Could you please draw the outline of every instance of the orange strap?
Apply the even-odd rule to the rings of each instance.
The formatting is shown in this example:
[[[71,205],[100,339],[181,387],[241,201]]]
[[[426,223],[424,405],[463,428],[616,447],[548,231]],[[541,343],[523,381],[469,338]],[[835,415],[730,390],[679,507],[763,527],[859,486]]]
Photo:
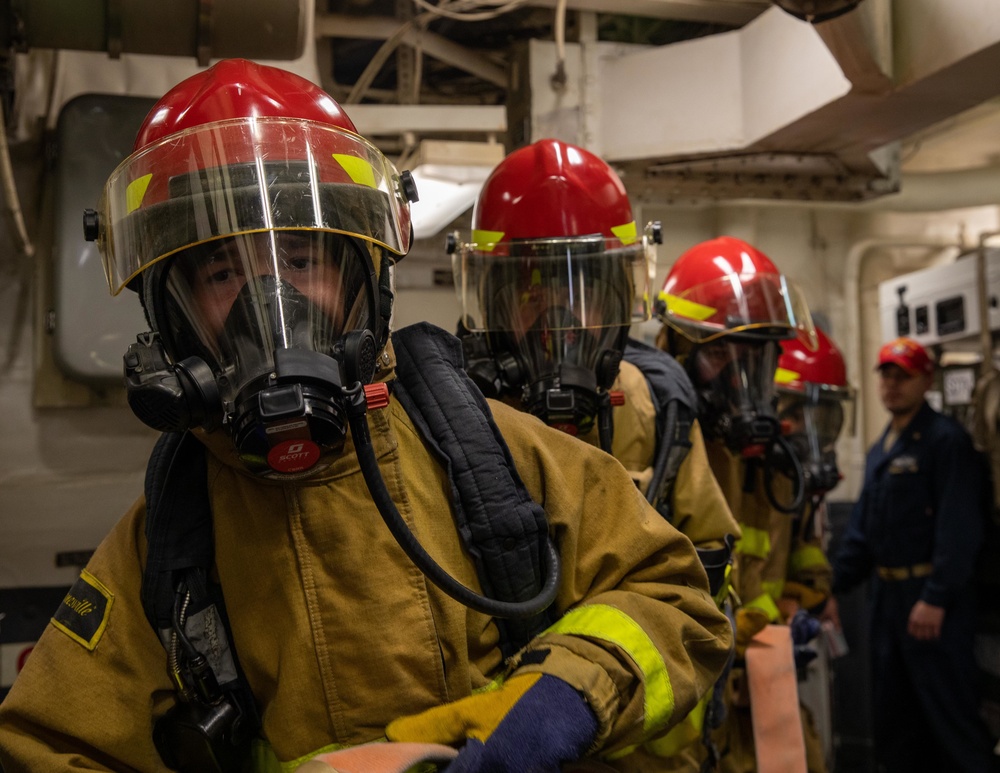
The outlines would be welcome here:
[[[783,625],[768,625],[751,639],[745,654],[747,678],[749,688],[753,734],[758,773],[807,773],[804,739],[799,708],[798,691],[790,628]]]
[[[329,753],[321,754],[297,768],[297,773],[380,773],[404,773],[420,763],[446,763],[454,759],[458,751],[445,745],[422,743],[400,743],[378,742],[365,744]]]

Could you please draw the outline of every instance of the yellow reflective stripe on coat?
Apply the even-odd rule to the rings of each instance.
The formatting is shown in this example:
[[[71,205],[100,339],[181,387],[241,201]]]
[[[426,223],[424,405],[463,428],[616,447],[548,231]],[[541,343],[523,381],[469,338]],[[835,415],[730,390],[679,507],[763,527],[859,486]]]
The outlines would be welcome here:
[[[776,604],[774,600],[770,594],[764,593],[744,605],[745,608],[755,608],[763,611],[772,622],[778,619],[780,614]]]
[[[738,553],[759,558],[765,558],[771,553],[771,543],[770,536],[767,530],[756,528],[741,524],[742,536],[737,542],[734,549]]]
[[[704,724],[704,719],[708,704],[713,697],[711,690],[699,702],[685,718],[665,735],[647,742],[643,745],[644,749],[653,755],[666,758],[675,756],[684,749],[692,745],[701,738]]]
[[[782,597],[784,591],[785,581],[783,580],[765,581],[761,582],[762,589],[773,599],[776,601]]]
[[[250,770],[254,773],[292,773],[309,760],[318,755],[350,748],[349,744],[329,744],[294,760],[283,762],[278,760],[269,742],[263,739],[254,739],[252,743]]]
[[[644,678],[644,730],[649,731],[668,722],[674,710],[674,695],[668,672],[662,656],[646,633],[636,622],[619,610],[608,605],[594,604],[579,607],[569,612],[542,634],[555,633],[584,636],[609,642],[624,650],[638,666]]]
[[[818,546],[812,545],[803,545],[796,549],[792,554],[790,558],[790,570],[794,574],[804,570],[818,568],[825,569],[829,568],[829,563],[825,554]]]

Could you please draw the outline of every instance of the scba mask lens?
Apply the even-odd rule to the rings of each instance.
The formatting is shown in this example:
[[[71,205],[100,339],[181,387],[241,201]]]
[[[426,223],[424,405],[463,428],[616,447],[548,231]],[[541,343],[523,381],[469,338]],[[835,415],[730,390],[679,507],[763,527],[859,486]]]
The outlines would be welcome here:
[[[355,363],[344,362],[345,341],[363,337],[366,362],[374,362],[374,327],[377,287],[368,244],[341,235],[315,231],[276,231],[234,236],[196,247],[176,256],[165,269],[159,291],[151,294],[165,347],[177,361],[203,360],[217,387],[222,414],[240,458],[253,473],[266,477],[308,476],[341,451],[347,433],[343,396],[345,369],[352,379],[360,378]],[[363,380],[371,379],[370,367]]]
[[[695,347],[687,359],[689,373],[699,395],[706,433],[713,437],[720,438],[735,452],[771,445],[780,433],[780,426],[774,414],[774,397],[773,376],[777,360],[777,346],[774,342],[760,341],[741,341],[730,338],[722,338]]]
[[[633,321],[636,266],[645,267],[646,253],[643,243],[628,247],[598,234],[584,237],[520,240],[499,246],[510,254],[478,256],[476,268],[483,326],[496,361],[505,366],[504,380],[509,389],[520,393],[524,409],[548,423],[573,434],[588,434],[618,372],[629,324]]]
[[[825,397],[819,385],[807,384],[803,395],[783,395],[779,402],[779,418],[789,431],[785,438],[800,460],[806,475],[806,485],[809,493],[820,494],[830,491],[839,483],[841,476],[837,464],[835,444],[843,425],[844,411],[839,398]]]

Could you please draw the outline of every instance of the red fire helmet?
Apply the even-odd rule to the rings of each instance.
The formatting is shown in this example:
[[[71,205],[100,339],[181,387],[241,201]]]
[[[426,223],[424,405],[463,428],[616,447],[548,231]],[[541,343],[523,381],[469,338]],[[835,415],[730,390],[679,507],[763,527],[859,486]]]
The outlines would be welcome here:
[[[651,224],[642,233],[638,231],[624,185],[611,167],[590,151],[559,140],[543,139],[512,152],[495,168],[483,186],[473,212],[471,241],[457,247],[453,266],[464,318],[472,329],[509,329],[531,322],[540,308],[557,306],[567,311],[568,326],[586,328],[623,326],[651,316],[650,285],[655,266],[654,242],[659,241],[659,223]]]
[[[679,257],[667,275],[657,306],[660,319],[694,342],[705,342],[729,335],[776,340],[799,337],[809,346],[815,346],[814,326],[806,302],[800,290],[781,273],[766,254],[742,240],[727,235],[697,244]]]
[[[407,192],[399,173],[373,144],[361,136],[336,101],[313,83],[293,73],[241,59],[223,61],[179,83],[153,106],[138,133],[133,152],[111,175],[105,187],[98,218],[98,238],[113,294],[151,265],[189,246],[233,235],[282,230],[318,230],[358,237],[400,256],[408,251],[411,231]]]
[[[544,139],[512,152],[494,169],[480,193],[473,214],[474,242],[496,244],[516,239],[535,239],[580,236],[598,233],[626,244],[636,241],[636,226],[624,185],[608,164],[589,151],[559,140]]]
[[[849,390],[844,357],[836,345],[820,328],[816,328],[817,347],[813,351],[796,338],[781,342],[782,353],[779,358],[775,381],[779,391],[804,392],[806,383],[816,384],[831,390]]]

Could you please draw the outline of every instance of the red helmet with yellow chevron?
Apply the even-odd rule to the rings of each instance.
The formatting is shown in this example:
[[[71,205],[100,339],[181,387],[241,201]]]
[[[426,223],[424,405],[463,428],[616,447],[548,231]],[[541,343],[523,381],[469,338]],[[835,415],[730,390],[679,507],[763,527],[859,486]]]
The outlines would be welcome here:
[[[455,256],[454,268],[465,320],[474,329],[503,329],[529,322],[531,303],[522,303],[526,299],[556,301],[570,312],[577,326],[589,328],[625,325],[651,316],[650,283],[655,264],[654,242],[660,241],[659,223],[651,224],[641,233],[637,228],[624,185],[611,167],[589,150],[555,139],[542,139],[511,153],[495,168],[484,185],[474,208],[471,241],[462,245]],[[516,301],[520,314],[495,296],[497,289],[519,286]],[[602,296],[600,303],[593,303],[595,292]],[[484,283],[492,289],[483,293]]]
[[[768,256],[743,240],[726,235],[696,245],[681,255],[670,269],[657,302],[657,312],[660,319],[692,341],[702,343],[727,336],[749,339],[782,340],[798,337],[810,348],[816,345],[814,327],[806,302],[800,290],[782,274]]]
[[[778,361],[778,367],[775,377],[775,384],[779,392],[803,394],[808,384],[817,385],[831,397],[848,397],[851,390],[848,382],[844,357],[836,344],[818,326],[815,330],[817,344],[815,348],[810,348],[797,339],[786,340],[781,343],[782,352]]]
[[[648,319],[651,313],[651,288],[659,223],[638,231],[624,185],[609,164],[587,150],[559,140],[544,139],[512,152],[494,169],[484,185],[474,209],[472,237],[452,257],[465,328],[485,335],[466,338],[486,343],[479,357],[468,357],[469,372],[485,389],[519,396],[524,409],[567,432],[586,435],[595,424],[602,428],[601,444],[610,449],[611,387],[618,373],[631,323]]]
[[[98,239],[112,293],[116,294],[148,267],[187,247],[229,236],[282,229],[315,230],[354,236],[400,257],[408,251],[411,234],[407,183],[374,145],[360,135],[335,100],[311,82],[291,72],[240,59],[225,60],[179,83],[154,105],[139,130],[132,154],[121,163],[107,181],[98,213]]]
[[[834,446],[845,425],[853,426],[854,410],[854,390],[848,383],[845,361],[841,351],[823,330],[817,327],[815,331],[817,343],[815,348],[807,347],[799,338],[781,341],[781,353],[774,379],[778,400],[778,415],[786,430],[786,436],[804,466],[808,488],[814,493],[822,493],[835,487],[840,479]]]

